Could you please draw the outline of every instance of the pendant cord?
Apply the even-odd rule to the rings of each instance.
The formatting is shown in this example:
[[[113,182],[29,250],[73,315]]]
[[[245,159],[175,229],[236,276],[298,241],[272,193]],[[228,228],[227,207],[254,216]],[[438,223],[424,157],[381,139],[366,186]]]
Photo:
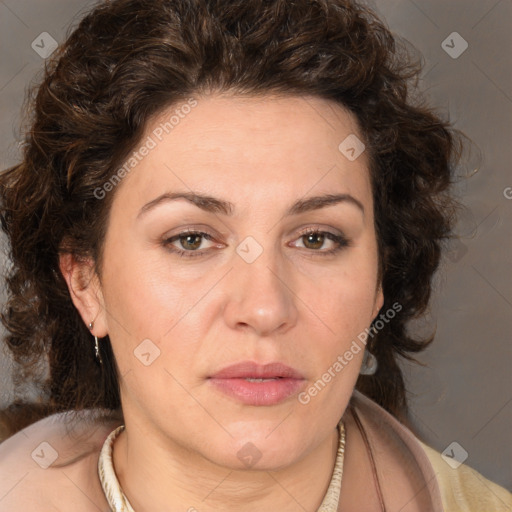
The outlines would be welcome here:
[[[383,496],[378,477],[374,458],[368,439],[366,432],[354,407],[352,405],[350,409],[357,426],[362,436],[369,458],[372,470],[373,477],[375,486],[379,500],[381,509],[382,512],[386,512]]]

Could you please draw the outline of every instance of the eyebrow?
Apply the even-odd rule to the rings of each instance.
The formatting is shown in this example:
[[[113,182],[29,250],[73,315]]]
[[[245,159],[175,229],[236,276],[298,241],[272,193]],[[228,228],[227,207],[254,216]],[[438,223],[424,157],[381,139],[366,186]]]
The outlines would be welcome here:
[[[138,219],[157,206],[165,202],[183,199],[193,204],[204,211],[212,213],[220,213],[228,216],[232,215],[235,209],[234,205],[230,202],[223,200],[214,197],[193,192],[166,192],[144,205],[138,213],[137,218]],[[327,195],[315,196],[298,200],[286,211],[285,216],[290,216],[320,209],[341,203],[348,203],[357,206],[364,215],[365,210],[361,202],[350,194],[325,194]]]

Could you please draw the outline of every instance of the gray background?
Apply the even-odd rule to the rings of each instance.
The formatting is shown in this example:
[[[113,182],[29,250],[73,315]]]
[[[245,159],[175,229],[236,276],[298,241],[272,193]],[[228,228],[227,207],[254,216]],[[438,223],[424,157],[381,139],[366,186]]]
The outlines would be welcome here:
[[[452,245],[435,282],[435,293],[429,315],[413,327],[423,333],[437,325],[436,342],[418,357],[425,367],[404,363],[411,408],[409,426],[426,442],[441,452],[455,441],[469,454],[465,462],[488,478],[512,490],[512,450],[511,445],[512,408],[511,337],[512,288],[512,232],[510,219],[512,214],[511,134],[512,108],[511,73],[511,41],[512,0],[450,0],[374,0],[369,3],[382,15],[392,30],[408,39],[425,57],[421,86],[441,114],[449,118],[473,140],[481,156],[469,155],[460,171],[469,177],[460,183],[458,190],[467,208],[459,222],[460,243]],[[30,46],[44,31],[61,42],[69,24],[94,3],[81,0],[0,0],[0,169],[17,162],[20,114],[25,89],[45,62]],[[13,398],[10,357],[0,352],[0,407],[7,405]],[[460,49],[461,40],[449,36],[456,31],[468,44],[467,50],[455,59],[441,47],[445,39],[453,52]],[[34,396],[34,391],[28,385],[25,393]],[[464,452],[455,447],[456,458]]]

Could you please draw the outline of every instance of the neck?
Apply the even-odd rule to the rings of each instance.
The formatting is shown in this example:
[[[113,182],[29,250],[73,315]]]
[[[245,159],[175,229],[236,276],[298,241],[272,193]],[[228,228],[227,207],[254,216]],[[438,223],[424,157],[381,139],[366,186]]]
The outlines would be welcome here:
[[[218,465],[183,447],[155,435],[149,435],[138,429],[126,424],[126,428],[115,441],[113,460],[115,471],[122,489],[136,512],[152,510],[177,510],[191,512],[237,511],[255,512],[263,510],[279,510],[283,512],[316,511],[322,502],[330,482],[338,448],[338,433],[336,428],[324,440],[302,459],[289,466],[275,471],[235,470]]]

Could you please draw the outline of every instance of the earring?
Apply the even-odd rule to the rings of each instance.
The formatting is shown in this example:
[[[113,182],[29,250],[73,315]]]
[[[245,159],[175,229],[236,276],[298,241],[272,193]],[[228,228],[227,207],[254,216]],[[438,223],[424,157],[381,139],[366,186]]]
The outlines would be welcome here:
[[[366,349],[365,349],[362,366],[361,365],[360,374],[363,375],[372,375],[376,373],[378,366],[378,362],[376,356],[374,355]]]
[[[100,364],[103,364],[100,351],[99,344],[97,336],[94,336],[95,342],[95,356],[97,360],[98,360]],[[93,323],[91,322],[88,327],[89,327],[89,331],[93,329]]]

